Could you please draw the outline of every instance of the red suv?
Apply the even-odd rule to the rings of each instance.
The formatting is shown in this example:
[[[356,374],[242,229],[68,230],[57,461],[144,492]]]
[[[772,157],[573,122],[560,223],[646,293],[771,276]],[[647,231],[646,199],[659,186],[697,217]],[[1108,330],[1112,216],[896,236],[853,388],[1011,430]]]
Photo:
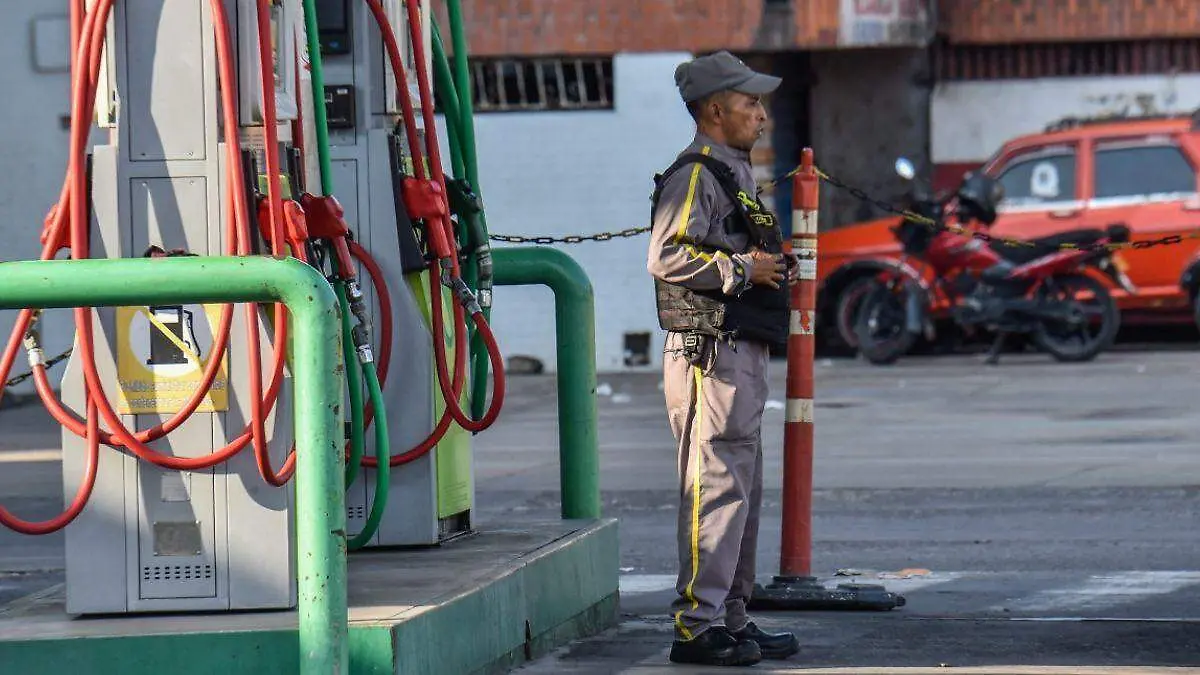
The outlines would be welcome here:
[[[1113,261],[1122,266],[1138,290],[1133,295],[1114,288],[1123,323],[1160,324],[1200,320],[1200,195],[1200,113],[1187,116],[1085,120],[1067,119],[1051,125],[1042,133],[1017,137],[1004,144],[980,169],[1003,182],[1005,196],[990,234],[1027,240],[1069,230],[1123,224],[1131,229],[1133,243],[1180,239],[1178,243],[1120,250]],[[820,234],[818,312],[827,347],[853,347],[852,312],[864,281],[883,268],[900,264],[901,248],[890,229],[900,221],[898,216],[833,229]]]

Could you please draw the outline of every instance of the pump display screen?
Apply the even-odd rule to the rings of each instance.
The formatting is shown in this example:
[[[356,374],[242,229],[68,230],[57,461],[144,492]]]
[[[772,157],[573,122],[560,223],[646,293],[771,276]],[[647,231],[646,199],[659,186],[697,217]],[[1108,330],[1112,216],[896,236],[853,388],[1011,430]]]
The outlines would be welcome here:
[[[322,53],[327,54],[347,54],[350,50],[350,33],[348,13],[348,0],[317,0],[316,9]]]

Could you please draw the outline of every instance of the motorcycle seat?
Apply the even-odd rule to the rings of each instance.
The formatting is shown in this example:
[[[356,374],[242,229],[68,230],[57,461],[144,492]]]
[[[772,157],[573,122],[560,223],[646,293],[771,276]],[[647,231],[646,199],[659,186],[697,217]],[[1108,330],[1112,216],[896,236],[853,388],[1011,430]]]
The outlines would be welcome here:
[[[991,248],[1006,260],[1018,265],[1022,265],[1055,252],[1064,244],[1072,244],[1076,246],[1086,246],[1094,243],[1108,235],[1105,231],[1098,229],[1080,229],[1062,232],[1047,236],[1028,240],[1034,246],[1017,246],[998,241],[991,243]]]

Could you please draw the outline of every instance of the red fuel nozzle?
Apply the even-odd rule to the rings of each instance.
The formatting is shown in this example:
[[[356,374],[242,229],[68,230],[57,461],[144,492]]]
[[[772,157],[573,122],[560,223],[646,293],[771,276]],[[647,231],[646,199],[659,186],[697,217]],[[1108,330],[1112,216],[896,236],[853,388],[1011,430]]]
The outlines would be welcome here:
[[[436,258],[443,260],[454,257],[454,251],[443,228],[442,221],[450,215],[447,197],[440,184],[433,180],[405,177],[402,183],[402,196],[410,217],[414,219],[419,219],[425,222],[429,245]]]
[[[286,200],[282,202],[284,219],[284,236],[294,251],[303,251],[303,248],[309,237],[306,213],[300,204],[293,200]],[[272,235],[271,212],[269,200],[264,198],[258,201],[258,220],[259,230],[263,238],[268,244],[272,244]]]
[[[338,260],[339,276],[344,279],[356,279],[356,267],[348,249],[347,241],[350,231],[344,217],[344,209],[334,196],[320,196],[304,193],[299,200],[307,219],[309,237],[326,239],[331,243]]]

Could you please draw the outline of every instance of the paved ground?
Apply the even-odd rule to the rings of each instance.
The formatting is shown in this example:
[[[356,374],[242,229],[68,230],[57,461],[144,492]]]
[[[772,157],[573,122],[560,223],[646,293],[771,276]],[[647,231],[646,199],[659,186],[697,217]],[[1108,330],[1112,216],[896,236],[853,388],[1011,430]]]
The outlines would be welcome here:
[[[1059,365],[1039,355],[1013,355],[994,368],[971,356],[911,359],[886,369],[846,360],[821,360],[818,365],[814,572],[831,582],[872,580],[907,596],[908,606],[888,613],[763,613],[760,623],[799,631],[804,652],[787,663],[763,663],[760,672],[841,667],[820,672],[882,672],[867,668],[909,666],[955,673],[953,666],[1031,665],[1063,668],[1036,672],[1171,672],[1167,666],[1200,666],[1200,533],[1200,416],[1197,350],[1177,345],[1170,352],[1124,349],[1085,365]],[[599,392],[605,513],[621,519],[622,626],[594,639],[579,642],[520,670],[524,673],[680,673],[665,662],[671,632],[665,611],[674,581],[674,454],[656,375],[602,376]],[[484,524],[557,514],[557,440],[552,377],[514,377],[502,422],[478,439],[479,519]],[[39,407],[0,410],[0,492],[4,505],[32,518],[61,507],[55,433]],[[0,604],[61,580],[61,537],[32,538],[0,532]],[[774,363],[773,401],[766,412],[767,491],[759,567],[764,579],[777,570],[783,363]],[[1083,669],[1103,666],[1142,666],[1133,670]],[[1032,672],[1007,668],[985,672]]]

